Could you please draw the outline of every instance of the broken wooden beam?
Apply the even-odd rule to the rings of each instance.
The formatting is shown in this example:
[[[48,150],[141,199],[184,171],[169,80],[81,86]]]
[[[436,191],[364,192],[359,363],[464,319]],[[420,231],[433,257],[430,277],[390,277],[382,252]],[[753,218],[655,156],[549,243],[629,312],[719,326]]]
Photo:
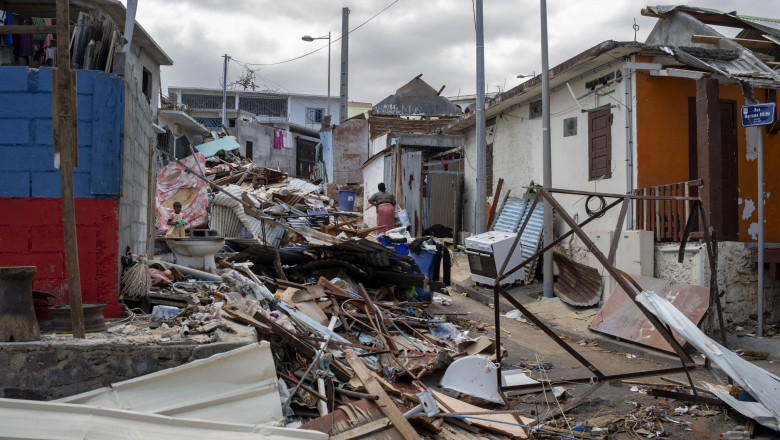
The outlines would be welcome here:
[[[345,352],[346,359],[360,381],[365,387],[368,392],[378,396],[377,404],[382,412],[388,418],[392,425],[405,440],[419,440],[421,437],[411,425],[398,408],[393,400],[389,396],[374,376],[370,370],[366,367],[353,350],[347,349]]]

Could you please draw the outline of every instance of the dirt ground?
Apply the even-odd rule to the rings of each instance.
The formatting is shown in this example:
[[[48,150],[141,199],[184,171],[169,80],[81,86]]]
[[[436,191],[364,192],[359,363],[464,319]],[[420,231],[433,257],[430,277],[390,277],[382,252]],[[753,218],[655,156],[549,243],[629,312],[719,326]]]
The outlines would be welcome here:
[[[593,392],[578,406],[553,422],[566,431],[578,424],[610,428],[609,438],[619,439],[654,438],[647,435],[663,432],[668,438],[712,439],[729,430],[744,429],[745,419],[738,413],[718,407],[656,398],[643,392],[649,388],[673,390],[676,386],[657,375],[643,378],[606,384]],[[501,343],[509,354],[502,362],[504,369],[519,368],[520,364],[550,363],[553,367],[546,371],[531,371],[526,373],[537,379],[564,380],[568,378],[589,377],[588,370],[538,328],[530,324],[502,317]],[[581,341],[568,340],[575,350],[607,375],[661,369],[673,367],[623,353],[610,351]],[[468,337],[486,336],[495,338],[494,309],[458,293],[452,293],[450,306],[438,304],[431,309],[431,313],[456,314],[464,327],[472,327]],[[565,406],[590,390],[591,385],[565,385],[566,393],[557,403],[550,393],[512,397],[515,408],[523,411],[524,416],[532,418],[560,405]],[[728,378],[722,373],[701,368],[692,374],[695,384],[705,382],[725,384]],[[453,281],[462,281],[470,276],[467,260],[462,256],[458,256],[453,271]],[[755,438],[776,438],[776,433],[757,427]],[[685,374],[663,374],[663,377],[687,383]],[[774,362],[764,361],[762,367],[777,371],[779,366]],[[476,329],[477,323],[485,323],[484,332]],[[696,362],[703,366],[702,356],[695,356]],[[689,392],[689,387],[683,387],[684,392]],[[493,404],[494,409],[504,409]]]

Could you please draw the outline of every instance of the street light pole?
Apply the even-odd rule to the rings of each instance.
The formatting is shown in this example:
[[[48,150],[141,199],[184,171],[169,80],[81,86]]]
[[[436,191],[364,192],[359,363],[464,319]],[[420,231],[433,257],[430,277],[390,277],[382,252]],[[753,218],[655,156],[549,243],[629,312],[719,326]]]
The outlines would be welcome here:
[[[327,37],[312,37],[308,35],[303,36],[302,39],[303,41],[312,42],[315,40],[326,39],[328,40],[328,65],[327,72],[328,70],[327,79],[328,82],[327,87],[327,116],[331,116],[331,51],[331,33],[329,30]]]

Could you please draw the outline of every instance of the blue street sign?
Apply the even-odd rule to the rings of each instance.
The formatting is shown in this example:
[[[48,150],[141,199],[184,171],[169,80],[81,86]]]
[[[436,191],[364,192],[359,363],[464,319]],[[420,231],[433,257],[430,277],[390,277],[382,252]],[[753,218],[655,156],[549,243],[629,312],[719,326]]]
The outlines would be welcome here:
[[[767,125],[774,123],[775,119],[776,107],[776,103],[767,103],[763,104],[747,105],[741,107],[742,126],[747,127]]]

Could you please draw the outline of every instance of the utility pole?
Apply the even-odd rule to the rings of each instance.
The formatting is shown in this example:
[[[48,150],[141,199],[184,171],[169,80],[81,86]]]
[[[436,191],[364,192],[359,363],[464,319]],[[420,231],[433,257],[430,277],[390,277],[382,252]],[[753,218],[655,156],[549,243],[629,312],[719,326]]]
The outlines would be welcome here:
[[[60,169],[61,181],[61,197],[64,234],[65,256],[73,337],[79,339],[85,338],[85,333],[79,265],[73,179],[73,168],[78,166],[77,131],[77,105],[76,74],[70,68],[69,0],[56,0],[56,16],[58,60],[56,72],[53,77],[52,101],[53,111],[53,140],[55,151],[55,167]]]
[[[349,21],[348,17],[350,12],[349,8],[345,7],[342,10],[342,25],[341,58],[340,92],[340,98],[339,121],[340,123],[347,119],[348,113],[348,50],[349,28]]]
[[[541,24],[542,82],[543,141],[543,186],[547,189],[552,188],[551,151],[550,118],[549,85],[548,42],[546,0],[540,0]],[[554,298],[553,256],[553,252],[551,248],[543,254],[543,293],[545,298]],[[545,199],[543,207],[543,230],[544,238],[543,242],[545,247],[551,245],[553,238],[553,217],[552,206]]]
[[[487,214],[486,203],[486,132],[485,109],[485,83],[484,60],[483,0],[476,0],[475,6],[476,24],[476,56],[477,60],[476,97],[476,175],[475,218],[474,233],[479,234],[486,231]]]
[[[227,125],[226,108],[226,103],[227,77],[227,73],[229,56],[226,54],[224,55],[223,78],[223,88],[222,111],[222,126],[226,128],[228,124]]]

